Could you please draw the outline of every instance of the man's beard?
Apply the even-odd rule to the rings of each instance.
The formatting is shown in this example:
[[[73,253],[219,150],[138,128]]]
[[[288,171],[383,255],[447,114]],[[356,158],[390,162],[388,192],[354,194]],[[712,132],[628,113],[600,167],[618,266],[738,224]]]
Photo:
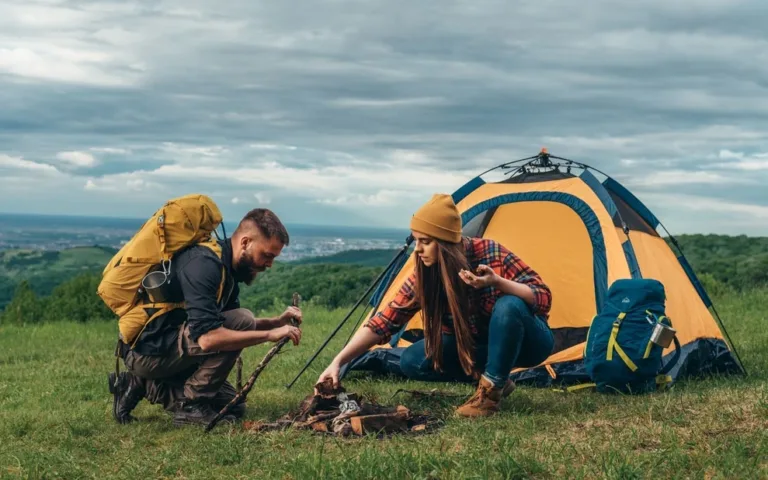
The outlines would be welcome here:
[[[243,251],[239,261],[233,266],[234,278],[236,281],[244,283],[249,286],[252,284],[258,273],[263,270],[262,268],[253,266],[254,261],[252,256],[248,251]]]

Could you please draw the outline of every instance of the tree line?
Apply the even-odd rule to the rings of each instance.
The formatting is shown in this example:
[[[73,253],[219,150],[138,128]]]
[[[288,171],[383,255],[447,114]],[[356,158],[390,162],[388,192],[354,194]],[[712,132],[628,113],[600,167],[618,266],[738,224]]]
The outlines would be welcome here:
[[[323,306],[330,309],[352,305],[382,271],[383,267],[336,264],[320,264],[294,265],[276,264],[272,270],[262,273],[253,285],[242,290],[240,298],[242,306],[256,312],[260,312],[271,309],[278,305],[283,308],[289,303],[294,292],[300,292],[303,302]],[[87,271],[56,286],[49,296],[38,294],[27,280],[20,281],[11,300],[0,315],[0,324],[32,324],[45,322],[66,321],[82,322],[115,319],[115,315],[108,309],[96,292],[101,276]]]
[[[253,285],[242,290],[241,305],[254,311],[259,312],[288,304],[293,292],[300,292],[304,301],[329,308],[350,307],[375,279],[396,252],[383,250],[371,252],[348,252],[325,260],[313,259],[295,263],[276,263],[272,269],[261,274]],[[16,281],[13,277],[0,277],[0,292],[5,291],[8,301],[0,317],[0,323],[34,323],[63,320],[86,322],[95,319],[115,318],[95,293],[100,280],[100,272],[89,269],[75,276],[61,272],[52,272],[45,280],[44,289],[35,284],[37,279]],[[710,295],[719,296],[750,289],[768,287],[768,238],[713,235],[682,235],[677,238],[686,256]]]
[[[727,236],[723,235],[688,234],[676,237],[678,243],[698,276],[711,278],[723,284],[727,287],[739,291],[756,287],[768,286],[768,237]]]

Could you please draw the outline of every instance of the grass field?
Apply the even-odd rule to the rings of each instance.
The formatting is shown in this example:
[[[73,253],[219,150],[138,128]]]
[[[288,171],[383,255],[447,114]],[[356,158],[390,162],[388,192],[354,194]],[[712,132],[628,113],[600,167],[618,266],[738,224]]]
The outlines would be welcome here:
[[[110,322],[49,324],[31,327],[0,327],[0,478],[556,478],[768,478],[768,292],[762,291],[720,299],[718,307],[751,375],[747,378],[717,378],[679,384],[670,392],[630,398],[583,392],[566,395],[547,390],[520,387],[505,403],[501,414],[477,421],[453,418],[451,412],[461,399],[415,401],[407,395],[394,399],[416,410],[428,410],[445,418],[445,426],[434,434],[389,438],[338,439],[294,431],[256,434],[245,432],[238,426],[220,426],[208,435],[196,427],[175,428],[159,407],[142,402],[135,412],[141,422],[121,427],[113,422],[105,375],[113,368],[114,324]],[[297,348],[290,346],[266,368],[249,397],[249,419],[275,419],[298,404],[347,334],[343,331],[296,386],[288,392],[284,386],[345,313],[307,309],[304,342]],[[469,395],[472,386],[405,382],[355,375],[344,382],[349,391],[376,395],[381,403],[391,404],[390,397],[398,388],[447,390]],[[260,346],[246,351],[244,375],[248,375],[270,346]]]

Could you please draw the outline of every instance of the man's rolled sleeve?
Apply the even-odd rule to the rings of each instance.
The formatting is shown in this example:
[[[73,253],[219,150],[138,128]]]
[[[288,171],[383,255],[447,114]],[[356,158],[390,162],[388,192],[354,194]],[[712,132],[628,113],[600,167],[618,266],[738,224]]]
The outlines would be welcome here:
[[[188,325],[191,339],[195,341],[204,334],[223,325],[224,319],[217,304],[217,295],[222,276],[221,265],[214,259],[203,254],[190,260],[181,271],[179,275],[180,284],[185,300]]]

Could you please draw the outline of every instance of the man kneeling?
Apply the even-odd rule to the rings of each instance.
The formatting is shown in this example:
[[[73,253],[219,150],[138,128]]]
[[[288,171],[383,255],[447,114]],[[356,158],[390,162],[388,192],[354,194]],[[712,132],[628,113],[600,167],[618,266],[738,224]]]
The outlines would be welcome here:
[[[120,342],[120,353],[129,372],[120,373],[116,383],[114,372],[109,375],[110,392],[114,395],[113,416],[120,424],[136,420],[130,413],[144,397],[153,404],[159,404],[174,415],[174,425],[206,424],[237,394],[227,378],[242,350],[247,347],[288,337],[298,346],[301,336],[300,329],[290,325],[291,318],[301,323],[302,315],[300,309],[290,306],[278,318],[258,319],[248,310],[240,307],[238,283],[251,285],[258,273],[266,270],[289,242],[289,235],[280,220],[269,209],[254,209],[243,218],[231,238],[219,242],[222,249],[221,259],[207,247],[195,245],[178,252],[174,257],[170,283],[175,300],[183,301],[185,306],[149,323],[132,349]],[[245,413],[245,403],[240,403],[222,421],[233,421]]]

